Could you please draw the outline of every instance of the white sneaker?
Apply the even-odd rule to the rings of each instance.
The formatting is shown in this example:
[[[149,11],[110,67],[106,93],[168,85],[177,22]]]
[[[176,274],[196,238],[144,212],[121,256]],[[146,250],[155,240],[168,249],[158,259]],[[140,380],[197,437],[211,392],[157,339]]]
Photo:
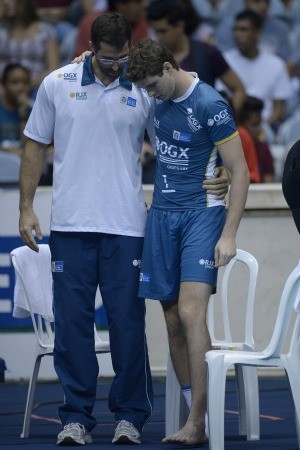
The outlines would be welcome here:
[[[129,443],[139,444],[141,443],[139,431],[135,428],[133,424],[125,420],[120,420],[117,424],[114,437],[112,441],[113,444],[131,444]]]
[[[75,423],[70,423],[64,426],[63,430],[59,433],[57,443],[58,446],[68,446],[83,445],[87,444],[92,443],[92,439],[90,434],[88,434],[84,426],[77,422]]]

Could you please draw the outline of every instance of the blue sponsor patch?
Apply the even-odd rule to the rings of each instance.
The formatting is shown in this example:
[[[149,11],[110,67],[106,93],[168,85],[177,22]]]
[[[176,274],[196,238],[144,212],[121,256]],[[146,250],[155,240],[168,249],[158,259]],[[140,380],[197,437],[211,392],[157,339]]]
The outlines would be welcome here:
[[[128,96],[122,95],[120,101],[122,103],[132,107],[136,107],[137,100],[133,98]]]
[[[191,134],[187,133],[180,133],[180,139],[178,140],[185,142],[190,142],[191,140]]]
[[[173,138],[179,141],[186,142],[191,142],[191,134],[187,133],[185,133],[174,130],[173,133]]]
[[[127,100],[127,105],[132,107],[136,107],[136,99],[132,98],[133,97],[128,97]]]
[[[140,273],[140,280],[138,281],[143,282],[150,282],[150,274],[144,273]]]
[[[63,272],[63,261],[52,261],[51,265],[52,271],[53,272]]]

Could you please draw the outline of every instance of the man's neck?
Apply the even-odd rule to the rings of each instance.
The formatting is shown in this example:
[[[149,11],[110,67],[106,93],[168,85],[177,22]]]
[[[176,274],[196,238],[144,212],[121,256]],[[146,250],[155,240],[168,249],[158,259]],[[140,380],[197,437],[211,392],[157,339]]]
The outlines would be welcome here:
[[[245,51],[239,50],[242,55],[246,58],[250,59],[254,59],[259,55],[259,51],[258,47],[254,47],[254,48],[249,49]]]
[[[188,90],[194,81],[195,79],[193,75],[181,69],[176,73],[176,77],[175,84],[176,82],[174,94],[172,97],[172,100],[182,97]]]

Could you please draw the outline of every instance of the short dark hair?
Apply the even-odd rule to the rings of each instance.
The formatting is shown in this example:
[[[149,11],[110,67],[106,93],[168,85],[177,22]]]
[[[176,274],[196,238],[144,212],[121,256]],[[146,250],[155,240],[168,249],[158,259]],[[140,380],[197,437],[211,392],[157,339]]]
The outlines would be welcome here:
[[[127,19],[122,15],[118,13],[108,13],[100,16],[96,18],[92,24],[91,29],[91,41],[95,49],[98,50],[100,47],[100,43],[104,42],[114,47],[119,48],[123,47],[127,42],[130,43],[132,33],[131,26]]]
[[[127,66],[126,77],[129,81],[135,82],[139,81],[149,76],[159,75],[162,76],[163,72],[163,63],[168,62],[177,70],[179,70],[179,66],[170,50],[166,46],[159,42],[148,39],[141,41],[134,47],[130,50],[130,58]]]
[[[247,96],[243,105],[241,109],[238,114],[238,122],[242,124],[243,123],[248,120],[251,115],[255,113],[261,113],[263,109],[264,105],[263,101],[262,100],[255,97],[249,96]]]
[[[261,29],[263,25],[263,21],[260,15],[253,11],[248,9],[246,9],[237,14],[235,18],[235,22],[239,20],[246,20],[250,21],[253,26],[257,29]]]
[[[10,73],[17,69],[20,69],[24,71],[27,75],[29,80],[30,80],[30,73],[28,69],[22,65],[17,63],[13,63],[15,64],[10,64],[6,65],[3,71],[2,76],[2,82],[4,86],[7,83]]]

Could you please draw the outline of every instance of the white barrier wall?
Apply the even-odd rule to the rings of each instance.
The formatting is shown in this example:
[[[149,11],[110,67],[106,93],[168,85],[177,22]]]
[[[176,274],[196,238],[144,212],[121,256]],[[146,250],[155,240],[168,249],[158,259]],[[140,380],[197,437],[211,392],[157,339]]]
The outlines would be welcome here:
[[[300,238],[281,192],[281,187],[278,183],[274,185],[254,185],[250,186],[246,210],[239,229],[237,243],[239,248],[246,250],[254,254],[259,264],[259,272],[255,310],[254,332],[258,350],[264,348],[269,341],[273,328],[282,289],[288,275],[297,264],[300,254],[299,250]],[[0,331],[0,357],[4,358],[8,367],[6,379],[28,378],[31,372],[32,357],[34,349],[34,339],[31,333],[9,333]],[[147,331],[151,368],[153,373],[158,374],[165,373],[167,347],[166,331],[159,302],[147,300]],[[9,264],[8,251],[2,248],[5,238],[18,237],[18,192],[14,190],[0,190],[0,269],[5,269],[5,264]],[[242,322],[244,307],[243,300],[245,275],[242,271],[233,275],[230,293],[232,304],[231,316],[237,337],[241,336],[243,327]],[[35,210],[39,217],[42,231],[45,236],[49,233],[49,227],[51,200],[51,188],[39,188],[35,200]],[[0,274],[0,314],[7,313],[12,306],[11,299],[5,299],[1,293],[5,291],[8,280]],[[41,370],[41,378],[51,378],[55,376],[52,366],[52,358],[45,358]],[[101,374],[109,376],[112,372],[108,355],[105,362],[100,359]],[[222,332],[220,325],[220,312],[216,313],[216,335],[221,336]],[[152,186],[145,186],[145,198],[151,203]]]

